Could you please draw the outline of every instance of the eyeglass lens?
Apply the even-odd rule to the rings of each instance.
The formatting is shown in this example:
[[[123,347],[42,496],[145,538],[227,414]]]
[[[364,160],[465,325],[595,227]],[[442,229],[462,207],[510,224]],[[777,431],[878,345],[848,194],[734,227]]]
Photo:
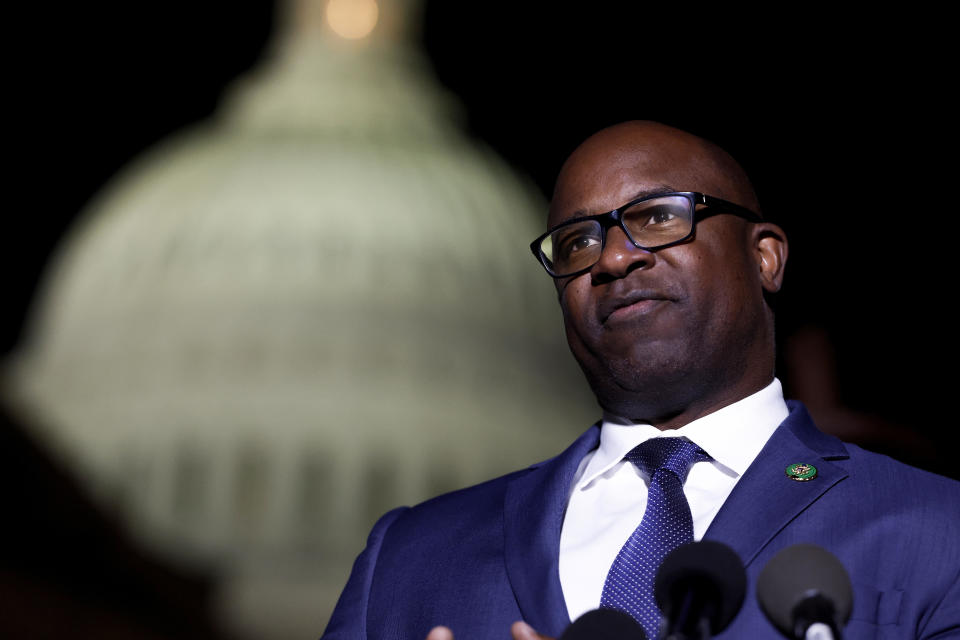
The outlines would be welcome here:
[[[693,201],[684,196],[673,195],[644,200],[621,210],[621,221],[636,245],[652,249],[681,240],[691,232],[693,220]],[[573,273],[589,268],[599,260],[602,249],[603,226],[599,220],[585,220],[560,227],[544,238],[541,244],[541,250],[552,272],[559,275]]]

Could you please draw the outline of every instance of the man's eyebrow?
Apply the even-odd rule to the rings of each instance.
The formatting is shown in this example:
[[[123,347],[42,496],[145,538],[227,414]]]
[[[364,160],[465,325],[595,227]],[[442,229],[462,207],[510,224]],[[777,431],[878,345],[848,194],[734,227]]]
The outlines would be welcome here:
[[[660,183],[651,188],[641,189],[632,196],[629,201],[635,200],[637,199],[660,194],[678,192],[679,190],[672,186]]]
[[[677,192],[680,189],[661,183],[653,186],[641,189],[633,194],[631,197],[619,206],[621,207],[631,201],[650,196],[667,193]],[[573,217],[577,218],[584,217],[591,215],[586,209],[579,209],[573,212]]]

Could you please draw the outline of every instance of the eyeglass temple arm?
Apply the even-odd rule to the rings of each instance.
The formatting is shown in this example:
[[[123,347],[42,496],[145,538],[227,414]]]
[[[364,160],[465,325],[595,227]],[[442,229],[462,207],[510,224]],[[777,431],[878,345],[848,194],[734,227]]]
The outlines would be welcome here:
[[[747,208],[720,198],[700,193],[696,193],[694,198],[695,203],[704,205],[707,207],[734,212],[750,221],[757,222],[763,221],[763,217],[759,214]],[[720,214],[720,211],[715,212]]]

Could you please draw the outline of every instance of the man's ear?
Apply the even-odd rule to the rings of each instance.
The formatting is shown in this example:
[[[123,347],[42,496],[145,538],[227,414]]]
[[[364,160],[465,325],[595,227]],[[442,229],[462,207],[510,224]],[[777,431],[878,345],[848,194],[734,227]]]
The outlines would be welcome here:
[[[762,286],[767,293],[775,293],[781,288],[785,266],[788,255],[788,243],[784,231],[778,226],[772,223],[762,222],[753,225],[752,236],[752,243],[760,272]]]

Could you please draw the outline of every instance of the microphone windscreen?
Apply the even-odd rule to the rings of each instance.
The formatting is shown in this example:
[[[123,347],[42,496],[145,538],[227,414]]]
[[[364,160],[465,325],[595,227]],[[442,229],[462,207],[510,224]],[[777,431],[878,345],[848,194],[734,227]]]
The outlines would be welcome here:
[[[852,607],[852,588],[848,574],[838,559],[824,548],[810,544],[796,544],[780,551],[770,560],[761,572],[757,585],[757,597],[764,612],[779,629],[789,635],[793,634],[795,611],[799,604],[805,600],[819,596],[833,604],[834,618],[831,622],[839,629],[849,618]]]
[[[648,640],[643,628],[629,615],[619,610],[602,608],[588,611],[582,615],[568,627],[559,640]]]
[[[736,552],[726,545],[716,541],[704,540],[679,546],[667,555],[657,572],[654,583],[654,596],[658,606],[669,621],[673,616],[672,611],[687,594],[693,594],[705,604],[703,612],[708,618],[712,635],[727,627],[739,611],[746,593],[746,573],[742,562]]]

